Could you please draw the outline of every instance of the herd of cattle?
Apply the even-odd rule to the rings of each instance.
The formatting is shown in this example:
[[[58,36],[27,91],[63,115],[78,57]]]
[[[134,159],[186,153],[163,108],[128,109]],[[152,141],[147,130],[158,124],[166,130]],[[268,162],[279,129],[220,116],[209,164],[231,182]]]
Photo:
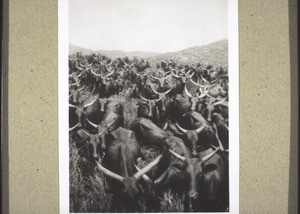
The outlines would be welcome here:
[[[109,184],[109,190],[113,195],[113,203],[111,211],[124,211],[133,212],[137,210],[136,205],[138,198],[142,197],[151,202],[162,191],[170,190],[179,194],[185,195],[184,204],[185,211],[229,211],[229,185],[228,162],[229,151],[228,134],[228,74],[226,69],[209,65],[204,66],[199,63],[190,65],[183,65],[171,60],[164,60],[153,66],[146,60],[136,58],[130,59],[126,57],[113,59],[101,54],[69,55],[69,134],[76,139],[76,145],[82,156],[89,164],[83,168],[83,176],[89,177],[96,173],[102,173]],[[125,97],[127,102],[136,102],[136,115],[128,125],[124,125],[124,106],[118,97]],[[143,167],[139,167],[144,159],[141,149],[145,147],[153,147],[157,152],[157,156]]]

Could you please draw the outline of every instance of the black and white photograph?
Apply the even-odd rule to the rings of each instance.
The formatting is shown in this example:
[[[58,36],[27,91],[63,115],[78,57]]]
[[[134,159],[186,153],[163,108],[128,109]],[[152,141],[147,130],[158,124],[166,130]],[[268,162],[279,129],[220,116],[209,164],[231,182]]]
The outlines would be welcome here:
[[[165,212],[238,213],[239,171],[238,158],[239,154],[238,101],[237,1],[233,0],[126,0],[62,0],[59,6],[59,95],[60,202],[61,213],[74,213]]]

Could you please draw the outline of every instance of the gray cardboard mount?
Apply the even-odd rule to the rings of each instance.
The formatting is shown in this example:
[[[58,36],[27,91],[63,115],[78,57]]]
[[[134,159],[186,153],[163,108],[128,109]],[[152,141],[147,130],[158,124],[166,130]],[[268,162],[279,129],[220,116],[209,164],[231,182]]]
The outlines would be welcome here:
[[[291,1],[283,0],[239,0],[239,43],[240,65],[240,213],[297,213],[297,158],[298,122],[297,57],[296,0]],[[4,32],[5,46],[4,57],[6,62],[3,68],[9,72],[3,77],[9,83],[3,87],[8,90],[8,97],[4,98],[3,120],[5,127],[2,138],[3,142],[2,152],[3,158],[3,185],[4,213],[21,213],[26,214],[59,213],[58,134],[58,30],[58,2],[50,0],[45,1],[37,0],[14,1],[4,3],[4,12],[9,20],[9,27],[5,21]]]

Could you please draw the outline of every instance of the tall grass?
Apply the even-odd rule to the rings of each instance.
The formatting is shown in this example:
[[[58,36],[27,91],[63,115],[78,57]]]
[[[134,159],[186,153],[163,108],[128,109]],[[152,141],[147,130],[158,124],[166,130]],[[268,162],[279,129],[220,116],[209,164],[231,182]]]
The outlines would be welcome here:
[[[71,134],[70,136],[69,147],[69,155],[70,159],[69,166],[69,181],[70,193],[69,197],[70,212],[75,213],[79,212],[83,213],[102,212],[110,212],[112,201],[112,195],[109,191],[109,188],[104,175],[97,171],[92,175],[88,177],[83,177],[83,170],[86,165],[83,158],[79,154],[78,148],[75,145],[76,141]],[[140,198],[137,202],[138,212],[183,212],[183,201],[181,196],[174,194],[169,191],[162,194],[158,207],[152,207],[148,205],[144,198]],[[110,98],[120,101],[124,108],[124,127],[129,128],[130,124],[137,116],[137,99],[132,99],[125,96],[115,95]],[[142,168],[152,161],[158,156],[159,152],[158,150],[152,147],[142,147],[141,151],[144,158],[139,163],[139,167]],[[153,172],[148,173],[150,177],[155,173],[156,167],[151,171]]]

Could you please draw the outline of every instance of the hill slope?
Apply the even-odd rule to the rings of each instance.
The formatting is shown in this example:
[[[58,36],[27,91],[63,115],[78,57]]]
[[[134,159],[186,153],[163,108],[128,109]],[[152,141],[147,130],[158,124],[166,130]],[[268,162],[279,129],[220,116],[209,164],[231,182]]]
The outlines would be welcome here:
[[[157,55],[161,55],[162,53],[153,52],[139,51],[134,51],[128,52],[117,50],[92,50],[84,48],[79,47],[71,44],[69,44],[69,54],[74,54],[78,52],[80,52],[84,55],[94,53],[101,53],[106,55],[112,58],[116,58],[121,57],[121,58],[126,56],[130,58],[134,57],[135,56],[141,58],[145,58],[152,57]]]
[[[183,51],[167,53],[161,55],[155,56],[150,59],[151,64],[154,63],[159,63],[162,59],[166,60],[167,59],[173,59],[177,62],[185,64],[190,64],[199,62],[202,63],[211,64],[215,66],[223,66],[228,65],[228,40],[220,40],[222,41],[215,42],[207,45],[201,46],[196,46],[182,50]]]
[[[160,63],[161,60],[174,59],[176,62],[186,64],[198,63],[198,62],[206,64],[211,64],[215,66],[224,66],[228,65],[228,40],[220,40],[222,41],[215,42],[207,45],[201,46],[196,46],[188,48],[178,52],[173,52],[161,54],[161,53],[152,52],[136,51],[128,52],[117,50],[90,50],[69,44],[69,53],[74,54],[77,52],[82,52],[82,54],[91,54],[92,52],[105,54],[111,58],[115,58],[128,56],[130,59],[134,56],[141,58],[149,58],[149,61],[151,64]]]

